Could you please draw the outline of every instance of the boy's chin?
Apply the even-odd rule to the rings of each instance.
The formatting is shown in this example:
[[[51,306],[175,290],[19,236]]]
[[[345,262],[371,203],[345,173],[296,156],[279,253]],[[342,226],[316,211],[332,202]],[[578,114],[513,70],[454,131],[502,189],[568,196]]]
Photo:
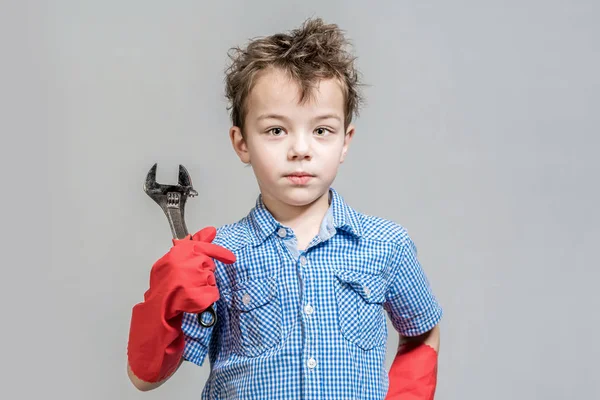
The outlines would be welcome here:
[[[323,188],[321,187],[299,186],[293,186],[291,187],[283,188],[280,193],[280,200],[292,206],[300,207],[309,205],[317,201],[325,195],[328,195],[328,187]]]

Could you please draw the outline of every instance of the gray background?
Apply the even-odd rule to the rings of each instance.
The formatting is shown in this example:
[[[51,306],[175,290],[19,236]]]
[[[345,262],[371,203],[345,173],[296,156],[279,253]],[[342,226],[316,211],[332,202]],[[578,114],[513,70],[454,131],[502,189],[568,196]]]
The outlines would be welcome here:
[[[598,399],[599,348],[598,243],[600,239],[598,134],[600,101],[599,2],[589,1],[309,1],[295,2],[273,1],[88,1],[3,1],[0,14],[2,161],[3,192],[2,367],[0,398],[128,399],[199,398],[208,370],[208,362],[200,368],[188,363],[165,385],[152,393],[138,393],[126,376],[126,347],[131,307],[143,298],[151,263],[169,248],[170,234],[165,216],[141,189],[144,176],[154,161],[159,163],[158,181],[174,182],[179,162],[188,168],[201,196],[188,203],[187,219],[191,229],[234,222],[248,212],[258,193],[251,169],[243,167],[230,147],[223,79],[227,49],[255,37],[297,27],[306,17],[319,16],[342,26],[354,43],[368,102],[356,124],[357,132],[347,160],[334,185],[357,210],[389,218],[407,227],[418,247],[420,258],[444,309],[437,399]],[[391,363],[397,340],[391,324],[387,367]]]

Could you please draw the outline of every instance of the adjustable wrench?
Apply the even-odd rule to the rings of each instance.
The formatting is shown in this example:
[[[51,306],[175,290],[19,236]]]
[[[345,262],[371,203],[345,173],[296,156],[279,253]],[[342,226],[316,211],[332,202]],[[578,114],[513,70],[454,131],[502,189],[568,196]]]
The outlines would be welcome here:
[[[159,205],[167,217],[171,230],[174,239],[183,239],[189,234],[184,219],[185,205],[188,197],[195,197],[198,193],[193,188],[189,173],[183,165],[179,165],[178,185],[170,185],[160,184],[156,182],[156,176],[157,164],[155,163],[149,171],[143,186],[144,191]],[[217,317],[213,306],[211,306],[201,314],[209,313],[211,317],[209,322],[205,322],[200,313],[197,316],[199,324],[204,327],[209,327],[215,324]]]

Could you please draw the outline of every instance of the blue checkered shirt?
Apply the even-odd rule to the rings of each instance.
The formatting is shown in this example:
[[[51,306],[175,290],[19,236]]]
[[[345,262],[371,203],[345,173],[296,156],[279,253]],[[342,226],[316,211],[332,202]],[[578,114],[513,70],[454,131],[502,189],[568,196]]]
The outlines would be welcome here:
[[[388,220],[359,213],[347,205],[334,189],[330,187],[330,206],[318,234],[303,251],[299,251],[293,230],[277,221],[265,207],[259,195],[255,206],[246,217],[235,223],[220,227],[214,242],[231,250],[237,257],[235,264],[226,265],[216,261],[216,278],[221,296],[215,305],[218,323],[209,328],[200,326],[195,315],[184,314],[183,327],[185,342],[184,359],[201,366],[208,353],[211,371],[202,394],[202,399],[383,399],[387,393],[388,377],[384,364],[387,338],[386,311],[395,329],[403,336],[414,336],[427,332],[439,322],[443,312],[418,261],[416,247],[404,228]]]

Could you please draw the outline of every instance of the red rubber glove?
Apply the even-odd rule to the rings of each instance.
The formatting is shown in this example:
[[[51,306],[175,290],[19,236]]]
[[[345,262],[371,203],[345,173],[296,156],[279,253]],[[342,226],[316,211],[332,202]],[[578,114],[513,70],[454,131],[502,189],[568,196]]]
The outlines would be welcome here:
[[[158,382],[169,376],[178,366],[184,350],[184,335],[182,331],[183,312],[199,314],[208,308],[220,298],[214,275],[215,267],[213,258],[228,264],[235,263],[235,255],[228,250],[212,243],[216,235],[216,228],[206,227],[192,236],[188,235],[184,240],[173,239],[173,245],[168,252],[153,264],[150,274],[150,285],[144,296],[144,301],[133,306],[127,353],[130,367],[135,376],[146,382]]]
[[[437,352],[430,346],[423,343],[417,344],[406,344],[401,347],[392,364],[389,373],[389,386],[386,400],[433,400],[436,388],[437,380]]]

